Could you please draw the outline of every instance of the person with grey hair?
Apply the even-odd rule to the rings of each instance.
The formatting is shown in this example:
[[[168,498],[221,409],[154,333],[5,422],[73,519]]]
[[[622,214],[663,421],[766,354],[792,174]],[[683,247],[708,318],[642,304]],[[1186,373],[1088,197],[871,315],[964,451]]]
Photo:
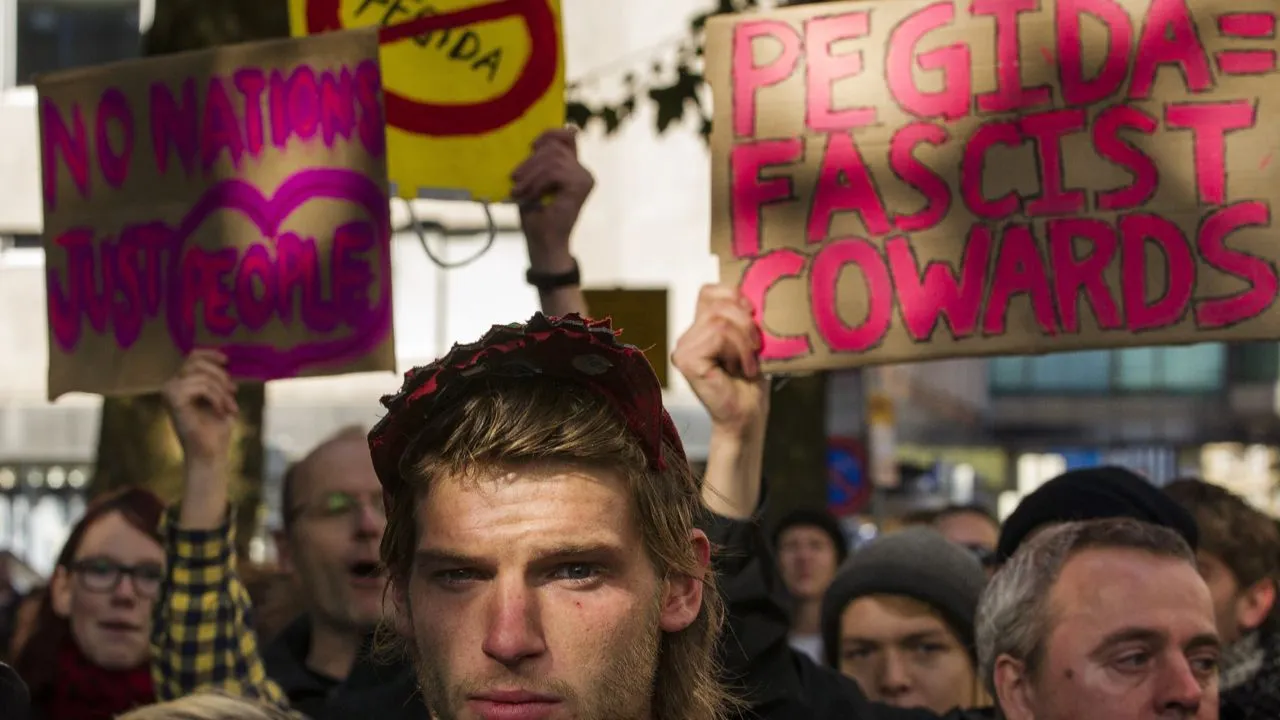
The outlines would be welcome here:
[[[980,601],[976,633],[981,674],[1006,720],[1154,720],[1166,718],[1212,720],[1219,718],[1218,668],[1221,650],[1210,592],[1196,570],[1195,556],[1187,542],[1172,529],[1127,518],[1066,523],[1044,531],[1023,545],[990,582]]]

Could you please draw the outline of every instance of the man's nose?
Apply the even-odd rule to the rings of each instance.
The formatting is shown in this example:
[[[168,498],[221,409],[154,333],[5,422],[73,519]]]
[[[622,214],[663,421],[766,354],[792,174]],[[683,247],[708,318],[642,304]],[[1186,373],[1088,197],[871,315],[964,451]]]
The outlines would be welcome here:
[[[112,591],[111,595],[113,603],[124,604],[131,604],[140,600],[141,596],[134,578],[131,574],[124,573],[120,577]]]
[[[381,510],[381,506],[374,506],[362,503],[357,511],[356,524],[356,533],[362,537],[371,537],[380,539],[386,527],[386,519]]]
[[[1157,710],[1165,713],[1178,712],[1178,718],[1184,714],[1189,717],[1198,711],[1205,694],[1204,684],[1201,677],[1197,676],[1189,659],[1179,654],[1161,668],[1161,675],[1156,698]]]
[[[903,653],[891,649],[885,651],[880,680],[880,688],[882,696],[887,699],[892,699],[908,693],[911,688],[910,674]]]
[[[522,578],[494,579],[495,588],[489,607],[483,650],[486,655],[508,667],[512,667],[529,658],[538,656],[546,651],[540,615],[540,602],[535,592],[526,586]]]

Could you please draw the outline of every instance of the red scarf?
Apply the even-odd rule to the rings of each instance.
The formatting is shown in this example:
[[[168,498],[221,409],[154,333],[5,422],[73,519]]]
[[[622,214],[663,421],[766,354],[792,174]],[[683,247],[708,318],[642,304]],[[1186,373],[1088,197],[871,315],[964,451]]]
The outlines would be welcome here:
[[[74,641],[69,640],[59,653],[57,673],[46,720],[109,720],[134,708],[156,702],[149,664],[130,670],[106,670],[94,664],[84,656]]]

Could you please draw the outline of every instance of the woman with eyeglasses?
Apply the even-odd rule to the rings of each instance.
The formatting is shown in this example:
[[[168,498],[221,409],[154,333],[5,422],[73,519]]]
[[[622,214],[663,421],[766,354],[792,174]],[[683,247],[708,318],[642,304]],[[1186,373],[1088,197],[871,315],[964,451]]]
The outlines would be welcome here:
[[[155,702],[150,672],[150,634],[152,609],[164,575],[164,555],[157,532],[164,504],[153,493],[139,488],[124,488],[95,500],[72,530],[59,558],[48,590],[43,596],[33,632],[13,664],[30,689],[33,720],[108,720],[133,708]]]

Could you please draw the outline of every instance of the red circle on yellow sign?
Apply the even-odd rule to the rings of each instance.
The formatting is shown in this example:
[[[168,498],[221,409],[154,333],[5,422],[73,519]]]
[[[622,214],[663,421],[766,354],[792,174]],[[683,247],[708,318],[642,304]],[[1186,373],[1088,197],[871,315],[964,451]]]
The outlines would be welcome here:
[[[517,120],[545,95],[554,82],[560,61],[560,51],[555,17],[548,0],[498,0],[494,2],[450,12],[423,16],[410,21],[382,28],[379,34],[380,44],[399,42],[425,33],[515,17],[523,20],[530,37],[529,60],[509,90],[501,96],[479,103],[455,104],[420,102],[384,88],[387,121],[390,126],[407,132],[429,136],[477,135],[497,130]],[[341,19],[341,0],[311,0],[306,11],[308,35],[345,29]]]

